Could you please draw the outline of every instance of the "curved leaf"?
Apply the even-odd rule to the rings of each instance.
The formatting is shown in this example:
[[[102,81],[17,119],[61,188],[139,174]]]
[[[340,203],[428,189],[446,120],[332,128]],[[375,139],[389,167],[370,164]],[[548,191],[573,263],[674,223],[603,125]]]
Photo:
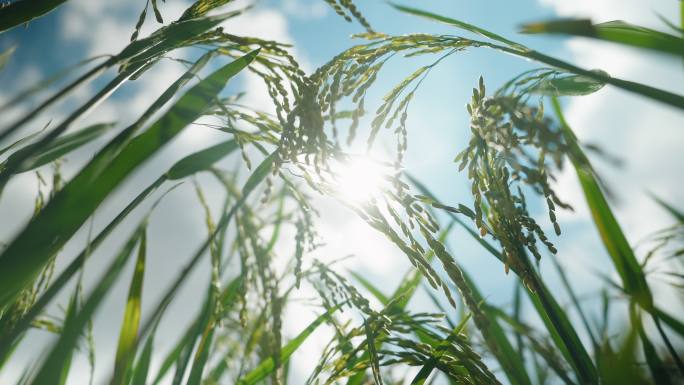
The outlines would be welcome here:
[[[684,40],[680,37],[652,29],[631,24],[618,20],[595,24],[587,19],[559,19],[549,21],[525,24],[521,28],[522,33],[536,34],[545,33],[587,37],[625,45],[653,50],[663,53],[680,56],[684,55]]]
[[[568,75],[560,76],[549,79],[545,79],[529,89],[529,91],[543,95],[554,96],[579,96],[591,94],[598,91],[604,87],[605,83],[592,78],[580,75],[574,75],[570,74]],[[609,74],[604,71],[598,70],[593,70],[603,76],[609,77]]]
[[[233,152],[239,147],[235,140],[231,139],[192,154],[180,160],[173,165],[166,174],[169,180],[173,180],[180,179],[200,171],[206,170],[216,162]]]
[[[96,139],[113,127],[115,123],[100,123],[85,128],[73,133],[66,135],[55,140],[37,154],[25,157],[24,153],[35,153],[33,145],[29,145],[18,150],[7,158],[7,164],[13,163],[17,159],[25,159],[16,169],[16,173],[26,172],[44,165],[56,160],[85,144]]]

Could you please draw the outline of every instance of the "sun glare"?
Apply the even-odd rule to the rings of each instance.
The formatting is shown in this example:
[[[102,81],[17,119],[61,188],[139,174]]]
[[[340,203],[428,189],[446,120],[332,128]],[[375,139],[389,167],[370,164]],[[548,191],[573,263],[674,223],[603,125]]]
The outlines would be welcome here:
[[[381,192],[385,186],[386,182],[384,168],[377,162],[365,156],[358,156],[339,163],[332,169],[335,175],[338,192],[346,199],[358,203],[363,203],[368,201],[374,196]]]

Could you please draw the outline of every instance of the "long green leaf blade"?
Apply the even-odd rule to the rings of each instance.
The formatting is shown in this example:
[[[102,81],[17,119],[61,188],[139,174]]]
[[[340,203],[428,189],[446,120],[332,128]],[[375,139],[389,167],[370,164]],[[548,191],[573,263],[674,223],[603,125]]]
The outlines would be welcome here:
[[[34,19],[42,16],[51,11],[68,0],[19,0],[9,3],[0,8],[0,33],[14,27],[28,22]]]
[[[564,118],[558,99],[552,98],[552,104],[562,126],[564,136],[569,147],[571,161],[576,171],[594,222],[605,246],[622,281],[625,291],[630,295],[647,311],[653,312],[653,299],[643,271],[635,256],[602,191],[599,183],[594,174],[591,164],[579,145],[574,134]]]
[[[58,340],[43,363],[32,383],[34,385],[44,385],[57,384],[67,359],[75,347],[83,329],[114,284],[130,256],[136,244],[142,235],[146,226],[144,221],[134,232],[100,279],[98,284],[86,301],[79,312],[65,325]]]
[[[623,21],[613,21],[596,24],[587,19],[561,19],[522,25],[521,32],[533,34],[545,33],[587,37],[635,47],[653,50],[663,53],[680,56],[684,55],[684,40],[680,37],[655,30],[627,23]]]
[[[133,354],[131,348],[138,337],[138,331],[140,323],[141,313],[142,291],[145,272],[146,256],[146,232],[143,232],[140,242],[138,254],[126,304],[123,321],[121,327],[115,360],[115,378],[112,385],[123,384],[126,377],[126,373],[130,366],[133,360]]]
[[[173,165],[165,175],[171,180],[181,179],[195,173],[208,169],[215,163],[236,150],[239,147],[236,140],[231,139],[192,154],[180,160]]]
[[[282,363],[287,362],[291,356],[312,333],[336,311],[339,309],[339,305],[330,309],[325,313],[321,315],[310,324],[292,340],[282,347],[280,358]],[[265,378],[276,368],[272,358],[267,358],[253,370],[238,381],[237,385],[253,385]]]
[[[90,142],[96,139],[114,127],[114,123],[100,123],[85,128],[78,131],[59,138],[48,145],[38,153],[27,157],[16,169],[17,173],[25,172],[49,163],[58,159],[81,146]],[[14,159],[24,159],[24,153],[34,153],[33,145],[29,145],[18,150],[7,158],[8,165],[16,161]]]
[[[178,100],[169,111],[158,120],[146,131],[131,141],[110,163],[104,172],[100,168],[88,166],[63,188],[26,227],[5,250],[0,257],[0,263],[4,267],[0,273],[0,307],[6,305],[37,273],[52,255],[68,240],[99,205],[128,175],[166,144],[184,128],[202,115],[224,87],[227,81],[250,63],[259,51],[254,51],[222,67],[200,82]]]

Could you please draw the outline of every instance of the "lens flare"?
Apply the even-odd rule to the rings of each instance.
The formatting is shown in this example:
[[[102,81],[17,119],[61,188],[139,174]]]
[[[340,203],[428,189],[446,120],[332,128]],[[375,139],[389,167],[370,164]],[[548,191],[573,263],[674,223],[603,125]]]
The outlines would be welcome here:
[[[339,163],[333,168],[337,186],[337,190],[344,199],[357,203],[365,203],[383,190],[387,182],[383,167],[377,162],[365,156],[358,156]]]

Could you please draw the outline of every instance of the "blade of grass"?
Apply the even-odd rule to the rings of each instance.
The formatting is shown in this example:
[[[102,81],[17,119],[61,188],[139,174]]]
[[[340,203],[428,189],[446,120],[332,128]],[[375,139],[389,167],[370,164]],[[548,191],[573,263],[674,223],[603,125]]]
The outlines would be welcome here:
[[[27,23],[32,20],[48,13],[67,1],[68,0],[18,0],[4,5],[0,10],[0,33],[22,24]]]
[[[11,163],[6,164],[4,168],[0,171],[0,186],[4,186],[12,175],[26,166],[26,162],[32,157],[40,156],[41,152],[47,149],[49,145],[59,137],[63,133],[78,119],[82,117],[97,106],[101,102],[107,98],[126,81],[140,70],[142,66],[131,66],[127,71],[120,73],[103,87],[99,92],[78,108],[73,112],[58,125],[50,130],[35,143],[30,146],[24,151],[16,154]],[[6,132],[11,132],[11,129]]]
[[[656,307],[655,311],[658,318],[664,322],[667,325],[674,331],[682,337],[684,337],[684,324],[676,318],[671,315],[663,310]]]
[[[684,224],[684,213],[677,209],[675,207],[656,196],[652,194],[650,194],[652,198],[653,199],[662,207],[675,219],[679,222],[679,223]]]
[[[565,140],[569,147],[569,157],[576,171],[594,222],[617,271],[621,278],[624,289],[643,308],[649,312],[653,312],[653,298],[641,267],[636,258],[601,189],[590,162],[579,145],[576,137],[564,118],[559,101],[552,97],[552,106],[561,124]]]
[[[26,172],[56,160],[60,158],[83,145],[88,143],[96,139],[114,127],[115,123],[101,123],[92,125],[73,133],[66,135],[55,140],[44,148],[40,153],[36,154],[32,144],[18,150],[8,157],[7,164],[19,163],[16,159],[25,159],[22,164],[16,167],[16,173]],[[34,155],[24,156],[25,152]]]
[[[520,49],[526,49],[525,47],[500,35],[487,30],[465,22],[444,16],[421,10],[411,7],[404,6],[390,2],[390,5],[399,11],[439,22],[450,25],[488,38]]]
[[[106,226],[59,275],[52,284],[32,306],[30,310],[16,323],[11,331],[7,331],[0,340],[0,354],[0,363],[9,355],[12,350],[12,346],[16,343],[21,335],[28,329],[35,318],[39,316],[44,309],[61,290],[82,267],[87,258],[126,217],[131,212],[164,182],[164,179],[160,178],[143,191]],[[152,206],[151,212],[164,196],[161,196]]]
[[[496,348],[492,353],[497,359],[507,377],[512,384],[532,384],[525,369],[524,363],[522,359],[518,354],[509,340],[504,330],[498,322],[495,316],[489,306],[480,306],[488,319],[488,332],[496,343]],[[485,303],[485,299],[474,282],[464,270],[463,273],[464,277],[470,289],[475,300],[479,303]]]
[[[558,59],[543,54],[493,33],[460,21],[409,7],[393,5],[397,10],[413,15],[447,23],[471,32],[482,34],[486,31],[487,37],[507,45],[503,46],[485,41],[470,41],[472,45],[478,47],[486,47],[538,62],[598,81],[603,82],[634,93],[638,94],[684,110],[684,96],[639,83],[608,76],[596,71],[587,70]]]
[[[579,96],[588,95],[596,92],[603,88],[606,83],[580,75],[567,74],[567,75],[556,76],[550,79],[544,79],[528,89],[529,92],[550,96]],[[601,71],[604,76],[608,76],[608,74]]]
[[[77,63],[60,70],[53,74],[27,87],[20,91],[15,91],[13,95],[9,97],[8,101],[3,101],[0,105],[0,112],[3,112],[22,103],[38,93],[42,91],[47,90],[49,86],[67,78],[71,74],[75,73],[86,65],[103,58],[103,56],[96,56],[91,58],[85,59]],[[0,137],[4,137],[4,132],[0,133]]]
[[[111,385],[123,385],[128,371],[133,361],[134,356],[131,351],[131,347],[136,339],[140,323],[141,313],[141,302],[146,260],[146,232],[143,232],[140,240],[139,249],[134,271],[129,290],[128,299],[125,308],[124,316],[121,327],[115,359],[115,378]]]
[[[65,324],[59,339],[46,358],[32,382],[33,385],[42,385],[55,384],[61,373],[70,354],[75,347],[83,329],[112,287],[132,253],[135,246],[141,238],[146,226],[146,218],[138,227],[129,238],[126,243],[101,277],[98,284],[83,305],[79,312]]]
[[[348,272],[367,290],[380,302],[383,306],[388,304],[389,299],[382,291],[361,275],[353,271]]]
[[[520,322],[522,313],[522,290],[523,292],[522,284],[517,280],[514,285],[513,302],[513,313],[512,317],[516,322]],[[524,353],[525,347],[523,341],[522,335],[518,330],[514,330],[516,346],[518,354],[524,366],[525,360]]]
[[[82,266],[88,254],[97,248],[102,241],[120,224],[127,215],[131,212],[161,185],[167,180],[167,176],[171,175],[175,178],[180,178],[205,169],[211,160],[218,161],[223,153],[223,157],[235,150],[228,141],[190,155],[180,160],[170,168],[168,172],[164,174],[144,190],[119,213],[70,264],[31,308],[15,325],[13,329],[0,338],[0,362],[4,362],[10,353],[19,336],[27,329],[35,318]],[[206,64],[211,55],[206,55],[199,60],[154,103],[132,127],[140,125],[166,102],[170,99],[173,93],[194,76],[199,69]],[[158,204],[163,195],[152,205],[153,209]]]
[[[1,155],[23,144],[24,143],[29,143],[35,138],[41,134],[49,125],[49,121],[42,129],[36,132],[30,134],[20,139],[19,139],[12,143],[1,149],[0,150],[0,155]]]
[[[105,169],[98,168],[99,162],[96,158],[62,189],[54,197],[40,213],[32,220],[0,255],[0,263],[4,267],[0,272],[0,307],[5,305],[16,296],[56,251],[68,240],[99,205],[122,181],[140,165],[153,155],[189,124],[198,118],[214,100],[227,81],[250,63],[259,51],[254,51],[222,67],[200,82],[178,100],[169,111],[158,120],[146,131],[132,140],[114,157]]]
[[[149,371],[152,358],[153,351],[154,337],[156,330],[156,326],[148,338],[146,342],[138,360],[135,366],[132,374],[131,379],[130,385],[143,385],[147,384],[147,378]]]
[[[281,348],[280,360],[284,363],[288,361],[291,356],[312,333],[335,312],[340,308],[340,305],[331,308],[323,314],[318,317],[294,338]],[[237,385],[254,385],[265,378],[276,368],[272,358],[269,358],[261,362],[257,367],[242,378],[237,383]]]
[[[630,314],[632,325],[634,325],[638,332],[640,338],[645,359],[650,371],[655,384],[658,385],[670,385],[671,383],[667,369],[647,335],[637,310],[634,306],[630,306]]]
[[[208,291],[208,300],[206,308],[203,313],[207,316],[201,315],[197,318],[204,320],[198,323],[197,333],[202,335],[195,353],[194,359],[186,385],[200,385],[203,380],[202,375],[208,359],[211,353],[211,346],[216,326],[216,321],[214,316],[214,303],[217,299],[213,297],[213,291],[211,286]],[[223,291],[220,296],[221,305],[224,312],[234,304],[237,298],[240,286],[243,281],[242,277],[238,275]]]
[[[201,245],[171,284],[163,296],[153,308],[154,310],[149,318],[140,329],[139,340],[145,337],[152,327],[161,317],[181,286],[196,266],[199,261],[219,234],[225,229],[235,214],[244,204],[247,198],[253,191],[267,176],[271,172],[278,158],[277,152],[274,152],[262,161],[245,183],[242,190],[242,195],[232,207],[230,211],[221,217],[214,230]],[[135,345],[131,350],[136,350]],[[161,379],[159,376],[156,381]]]
[[[165,175],[171,180],[175,180],[183,178],[201,171],[207,170],[215,163],[234,151],[239,147],[236,140],[231,139],[199,151],[184,158],[174,164]]]
[[[552,263],[556,269],[557,273],[561,277],[561,281],[567,292],[582,322],[589,337],[595,350],[599,348],[598,341],[589,323],[588,318],[585,313],[574,290],[571,285],[565,272],[565,271],[555,257],[551,257]]]
[[[210,349],[212,342],[215,329],[214,325],[208,324],[203,333],[196,352],[194,361],[187,381],[187,385],[200,385],[202,382],[202,375],[208,358],[210,354]]]
[[[543,359],[551,370],[556,373],[563,382],[568,385],[574,385],[575,383],[570,377],[567,371],[567,367],[562,361],[558,360],[556,352],[551,349],[551,345],[546,345],[533,334],[534,330],[523,322],[515,319],[506,313],[503,309],[486,304],[484,304],[497,318],[510,325],[516,334],[524,335],[530,342],[528,345],[534,362],[538,363],[536,359],[538,354]]]
[[[684,40],[680,37],[655,30],[627,23],[623,21],[612,21],[596,24],[587,19],[560,19],[543,22],[528,23],[522,26],[519,32],[530,34],[560,34],[565,35],[587,37],[614,43],[653,50],[658,52],[680,56],[684,53]]]
[[[121,84],[131,77],[137,77],[150,68],[153,62],[169,51],[193,42],[197,36],[216,26],[225,20],[239,13],[233,12],[219,15],[198,18],[170,24],[161,28],[153,33],[148,37],[132,42],[120,52],[94,67],[55,93],[28,113],[0,132],[0,141],[15,132],[31,120],[35,118],[48,107],[70,93],[80,85],[97,76],[107,69],[125,62],[125,67],[120,69],[119,74],[93,98],[70,115],[65,122],[66,126],[87,112],[99,102],[107,97]],[[64,130],[54,133],[50,133],[48,137],[53,139]]]

